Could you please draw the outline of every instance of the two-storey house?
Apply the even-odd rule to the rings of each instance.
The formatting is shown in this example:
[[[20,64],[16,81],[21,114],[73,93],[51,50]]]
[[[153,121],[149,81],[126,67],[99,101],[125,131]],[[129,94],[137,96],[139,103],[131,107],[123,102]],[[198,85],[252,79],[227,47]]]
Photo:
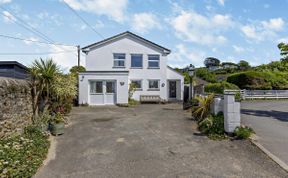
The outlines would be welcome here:
[[[163,47],[141,37],[130,32],[125,32],[82,48],[82,52],[86,53],[86,72],[81,72],[79,75],[79,104],[99,105],[114,104],[128,104],[129,83],[134,83],[136,90],[133,95],[132,98],[138,101],[141,95],[158,95],[163,101],[178,100],[182,100],[184,87],[184,77],[179,73],[167,65],[167,57],[171,51]]]

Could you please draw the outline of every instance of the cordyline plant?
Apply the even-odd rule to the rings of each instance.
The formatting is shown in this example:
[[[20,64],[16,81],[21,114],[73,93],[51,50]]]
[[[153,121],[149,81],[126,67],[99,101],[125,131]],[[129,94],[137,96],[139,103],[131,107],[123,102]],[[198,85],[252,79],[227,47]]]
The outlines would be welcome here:
[[[213,101],[213,97],[214,99],[215,94],[211,94],[205,97],[206,96],[196,96],[195,99],[198,100],[199,104],[199,106],[195,107],[192,112],[192,116],[199,122],[200,122],[207,117],[210,113],[210,106]]]
[[[43,60],[41,57],[39,60],[35,60],[29,68],[30,78],[30,85],[32,92],[32,98],[33,118],[33,122],[35,122],[38,117],[39,110],[39,106],[41,106],[40,110],[45,110],[48,106],[50,91],[52,87],[52,82],[54,79],[56,75],[60,73],[60,67],[51,59]]]

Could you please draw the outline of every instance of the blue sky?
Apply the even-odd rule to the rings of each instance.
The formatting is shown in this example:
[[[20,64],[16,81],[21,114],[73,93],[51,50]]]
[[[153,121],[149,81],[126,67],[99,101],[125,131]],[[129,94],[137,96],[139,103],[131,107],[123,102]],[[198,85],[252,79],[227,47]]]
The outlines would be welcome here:
[[[1,11],[0,22],[0,35],[10,36],[37,41],[46,41],[39,36],[17,24],[22,24],[19,18],[31,27],[44,34],[56,43],[85,46],[103,39],[117,34],[128,30],[172,50],[168,60],[168,64],[175,67],[182,67],[191,63],[197,66],[203,66],[203,60],[207,57],[212,56],[226,62],[237,62],[243,59],[249,61],[252,65],[256,65],[269,62],[281,58],[277,46],[279,42],[288,42],[288,31],[287,26],[288,18],[287,14],[288,0],[187,0],[174,1],[170,0],[100,0],[65,0],[65,2],[90,24],[101,36],[96,34],[90,27],[86,25],[60,0],[0,0]],[[26,65],[30,64],[34,59],[51,57],[65,69],[77,64],[76,47],[49,45],[11,39],[0,37],[0,60],[16,60]],[[81,54],[81,63],[85,64],[85,56]]]

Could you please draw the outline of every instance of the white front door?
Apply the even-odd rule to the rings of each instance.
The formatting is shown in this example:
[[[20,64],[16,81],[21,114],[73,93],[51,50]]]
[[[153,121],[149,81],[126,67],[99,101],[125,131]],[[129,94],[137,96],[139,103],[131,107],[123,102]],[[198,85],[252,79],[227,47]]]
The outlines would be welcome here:
[[[116,81],[112,80],[93,80],[89,82],[90,86],[89,101],[90,105],[111,105],[116,103]]]

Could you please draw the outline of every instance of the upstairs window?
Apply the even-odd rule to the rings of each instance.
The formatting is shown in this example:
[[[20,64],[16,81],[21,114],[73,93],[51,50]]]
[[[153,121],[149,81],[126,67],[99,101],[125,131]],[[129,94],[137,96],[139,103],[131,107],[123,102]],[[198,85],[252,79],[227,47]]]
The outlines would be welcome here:
[[[159,62],[160,56],[158,55],[148,55],[148,68],[159,68],[160,64],[159,66]]]
[[[114,56],[114,67],[120,67],[121,68],[125,67],[125,54],[123,53],[116,53],[112,56]]]
[[[131,57],[131,68],[142,68],[143,66],[143,55],[141,54],[132,54]]]

